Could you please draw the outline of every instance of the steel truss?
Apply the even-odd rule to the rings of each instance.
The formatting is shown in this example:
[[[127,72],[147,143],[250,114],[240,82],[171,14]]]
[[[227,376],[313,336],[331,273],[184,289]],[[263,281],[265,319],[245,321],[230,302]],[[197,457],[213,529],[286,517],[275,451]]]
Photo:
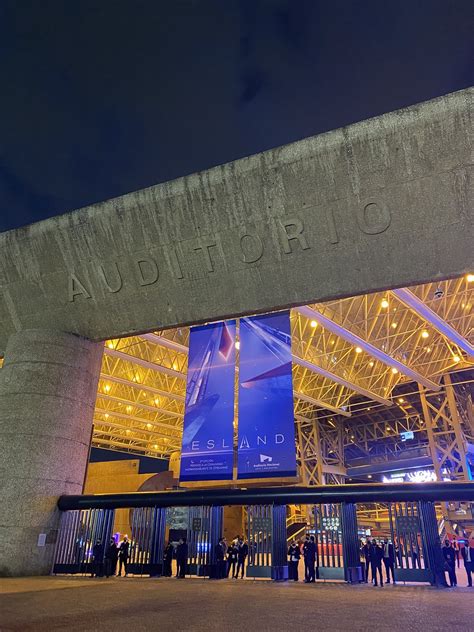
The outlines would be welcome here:
[[[445,471],[451,480],[471,480],[470,469],[468,461],[468,445],[467,434],[470,430],[465,424],[457,408],[455,392],[449,374],[443,377],[443,390],[439,393],[434,395],[426,391],[422,386],[420,390],[423,413],[425,419],[430,453],[438,481],[446,477]]]

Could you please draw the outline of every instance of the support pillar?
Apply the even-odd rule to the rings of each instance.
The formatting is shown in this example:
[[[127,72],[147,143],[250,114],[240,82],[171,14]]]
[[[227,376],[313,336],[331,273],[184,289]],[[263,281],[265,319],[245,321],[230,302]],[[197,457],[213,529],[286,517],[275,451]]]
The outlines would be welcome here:
[[[272,527],[271,550],[272,579],[276,581],[283,581],[288,579],[287,535],[286,526],[286,505],[272,505]]]
[[[6,349],[4,365],[0,370],[0,477],[2,484],[0,491],[0,540],[2,547],[0,575],[37,575],[50,573],[59,518],[56,502],[61,494],[81,494],[85,475],[103,347],[102,343],[94,343],[74,335],[53,331],[27,330],[11,335]]]
[[[363,581],[362,569],[360,561],[360,542],[358,532],[358,528],[356,506],[354,503],[344,502],[341,505],[341,518],[343,551],[343,556],[346,581],[351,583]]]

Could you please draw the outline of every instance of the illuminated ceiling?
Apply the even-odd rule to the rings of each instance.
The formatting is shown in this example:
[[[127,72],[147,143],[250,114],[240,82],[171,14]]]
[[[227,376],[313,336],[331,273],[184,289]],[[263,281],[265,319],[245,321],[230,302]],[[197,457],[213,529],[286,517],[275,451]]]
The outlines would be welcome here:
[[[473,323],[474,277],[470,275],[457,279],[306,306],[292,310],[293,368],[296,422],[303,422],[317,414],[320,419],[337,415],[352,421],[373,407],[380,414],[407,416],[396,397],[397,389],[410,382],[412,392],[420,384],[431,391],[438,389],[443,374],[474,366],[474,336]],[[165,458],[180,448],[184,408],[189,331],[188,327],[106,341],[94,419],[93,446]]]

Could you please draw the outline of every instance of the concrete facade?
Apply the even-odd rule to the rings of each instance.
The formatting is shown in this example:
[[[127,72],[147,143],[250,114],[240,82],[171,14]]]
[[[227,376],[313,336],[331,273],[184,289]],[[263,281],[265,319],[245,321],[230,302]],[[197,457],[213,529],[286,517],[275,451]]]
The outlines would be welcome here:
[[[2,545],[1,573],[48,573],[57,523],[56,499],[60,494],[81,493],[88,451],[102,348],[93,341],[203,321],[280,308],[460,275],[473,270],[472,106],[474,90],[468,89],[206,171],[150,188],[0,235],[0,356],[6,355],[0,374],[0,460],[2,486],[0,496],[0,541]],[[38,546],[38,535],[45,535],[44,546]]]
[[[58,495],[82,492],[91,434],[94,408],[103,346],[73,335],[55,332],[30,330],[11,336],[6,351],[4,365],[0,371],[0,540],[1,544],[0,575],[44,574],[50,572],[59,515],[56,505]]]
[[[0,235],[0,356],[11,333],[32,328],[52,328],[77,334],[95,340],[311,302],[456,276],[473,270],[472,108],[474,89],[468,89],[167,183]]]

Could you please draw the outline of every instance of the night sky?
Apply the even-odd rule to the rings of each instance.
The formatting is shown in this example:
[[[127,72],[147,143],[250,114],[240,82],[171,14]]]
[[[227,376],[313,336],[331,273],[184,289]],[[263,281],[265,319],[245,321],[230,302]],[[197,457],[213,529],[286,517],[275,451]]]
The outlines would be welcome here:
[[[474,1],[468,0],[87,0],[0,0],[0,230],[6,230],[187,174],[472,85],[474,73]]]

